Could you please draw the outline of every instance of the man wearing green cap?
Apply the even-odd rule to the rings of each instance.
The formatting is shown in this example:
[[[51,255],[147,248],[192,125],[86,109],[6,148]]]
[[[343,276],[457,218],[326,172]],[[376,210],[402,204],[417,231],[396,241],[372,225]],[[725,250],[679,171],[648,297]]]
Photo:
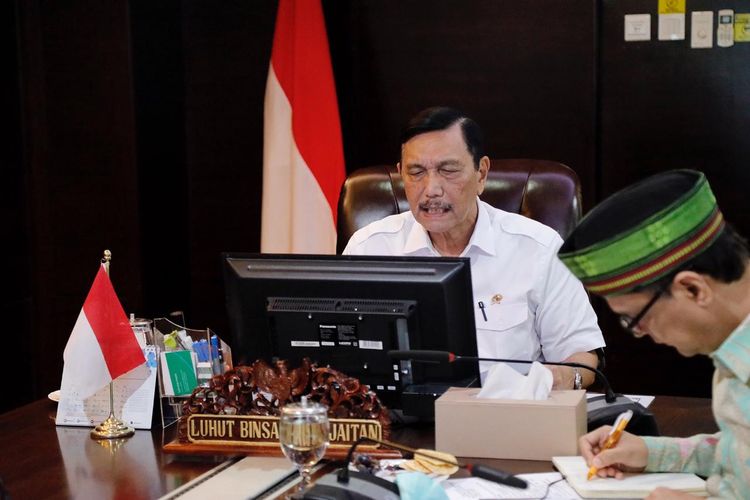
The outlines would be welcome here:
[[[597,467],[599,475],[621,477],[623,471],[692,472],[706,477],[709,495],[724,498],[750,498],[750,273],[748,267],[750,255],[746,241],[726,224],[704,175],[698,171],[678,170],[656,175],[614,194],[591,211],[571,234],[559,251],[559,257],[591,292],[603,296],[613,311],[619,314],[623,327],[638,338],[648,334],[655,342],[671,345],[685,356],[700,354],[711,356],[715,367],[713,382],[713,410],[720,432],[712,435],[698,435],[687,438],[640,437],[625,432],[615,448],[601,450],[609,428],[604,427],[583,436],[580,442],[581,450],[588,463]],[[659,487],[649,498],[680,498],[690,496]]]

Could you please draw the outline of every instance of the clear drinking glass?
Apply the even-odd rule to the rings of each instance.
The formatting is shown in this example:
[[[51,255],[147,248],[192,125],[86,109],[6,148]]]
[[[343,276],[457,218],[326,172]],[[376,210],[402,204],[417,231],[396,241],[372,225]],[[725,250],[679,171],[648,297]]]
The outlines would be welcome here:
[[[302,479],[299,490],[305,490],[310,483],[310,473],[312,468],[323,456],[329,444],[329,423],[326,406],[315,402],[309,402],[304,399],[299,403],[288,404],[281,409],[279,425],[279,437],[282,450],[285,456],[295,464],[298,469]]]

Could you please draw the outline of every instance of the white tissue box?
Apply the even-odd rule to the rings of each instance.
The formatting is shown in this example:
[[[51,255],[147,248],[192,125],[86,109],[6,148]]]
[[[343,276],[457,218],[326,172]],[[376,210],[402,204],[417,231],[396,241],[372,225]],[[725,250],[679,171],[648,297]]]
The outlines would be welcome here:
[[[481,399],[475,398],[480,388],[451,388],[435,401],[435,419],[436,449],[462,457],[508,459],[549,460],[554,456],[578,455],[578,438],[586,432],[586,399],[584,390],[552,391],[548,400]]]

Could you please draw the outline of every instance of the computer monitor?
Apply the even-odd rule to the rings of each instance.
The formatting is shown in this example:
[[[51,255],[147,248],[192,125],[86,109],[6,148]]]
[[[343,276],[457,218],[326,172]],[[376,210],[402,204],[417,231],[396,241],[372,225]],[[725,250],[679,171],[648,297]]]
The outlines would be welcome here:
[[[285,359],[297,364],[303,357],[308,357],[320,366],[328,365],[370,386],[388,407],[404,409],[405,413],[430,415],[433,399],[449,385],[468,386],[479,380],[476,364],[432,364],[390,360],[388,350],[419,349],[445,350],[471,356],[477,353],[470,263],[468,258],[439,258],[309,255],[242,254],[224,253],[223,260],[227,308],[233,340],[232,351],[237,363],[250,363],[257,359]],[[429,394],[426,404],[422,394]]]

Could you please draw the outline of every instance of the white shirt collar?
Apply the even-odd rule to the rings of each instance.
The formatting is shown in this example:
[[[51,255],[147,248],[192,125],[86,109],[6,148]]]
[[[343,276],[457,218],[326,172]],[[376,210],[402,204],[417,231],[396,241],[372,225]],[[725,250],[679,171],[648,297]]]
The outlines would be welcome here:
[[[468,244],[461,254],[461,256],[465,256],[471,247],[475,247],[489,255],[495,256],[495,237],[488,213],[484,204],[477,198],[478,215],[474,230]],[[434,255],[439,255],[439,252],[435,249],[425,228],[415,220],[407,236],[403,251],[406,255],[419,253],[425,250]]]
[[[472,235],[466,249],[462,252],[462,256],[473,246],[491,256],[495,256],[496,252],[495,241],[496,243],[495,233],[485,204],[477,198],[478,212],[478,218]]]
[[[403,250],[406,255],[419,253],[425,251],[425,250],[434,255],[439,255],[437,251],[434,248],[427,232],[421,224],[414,217],[414,223],[408,233]]]

